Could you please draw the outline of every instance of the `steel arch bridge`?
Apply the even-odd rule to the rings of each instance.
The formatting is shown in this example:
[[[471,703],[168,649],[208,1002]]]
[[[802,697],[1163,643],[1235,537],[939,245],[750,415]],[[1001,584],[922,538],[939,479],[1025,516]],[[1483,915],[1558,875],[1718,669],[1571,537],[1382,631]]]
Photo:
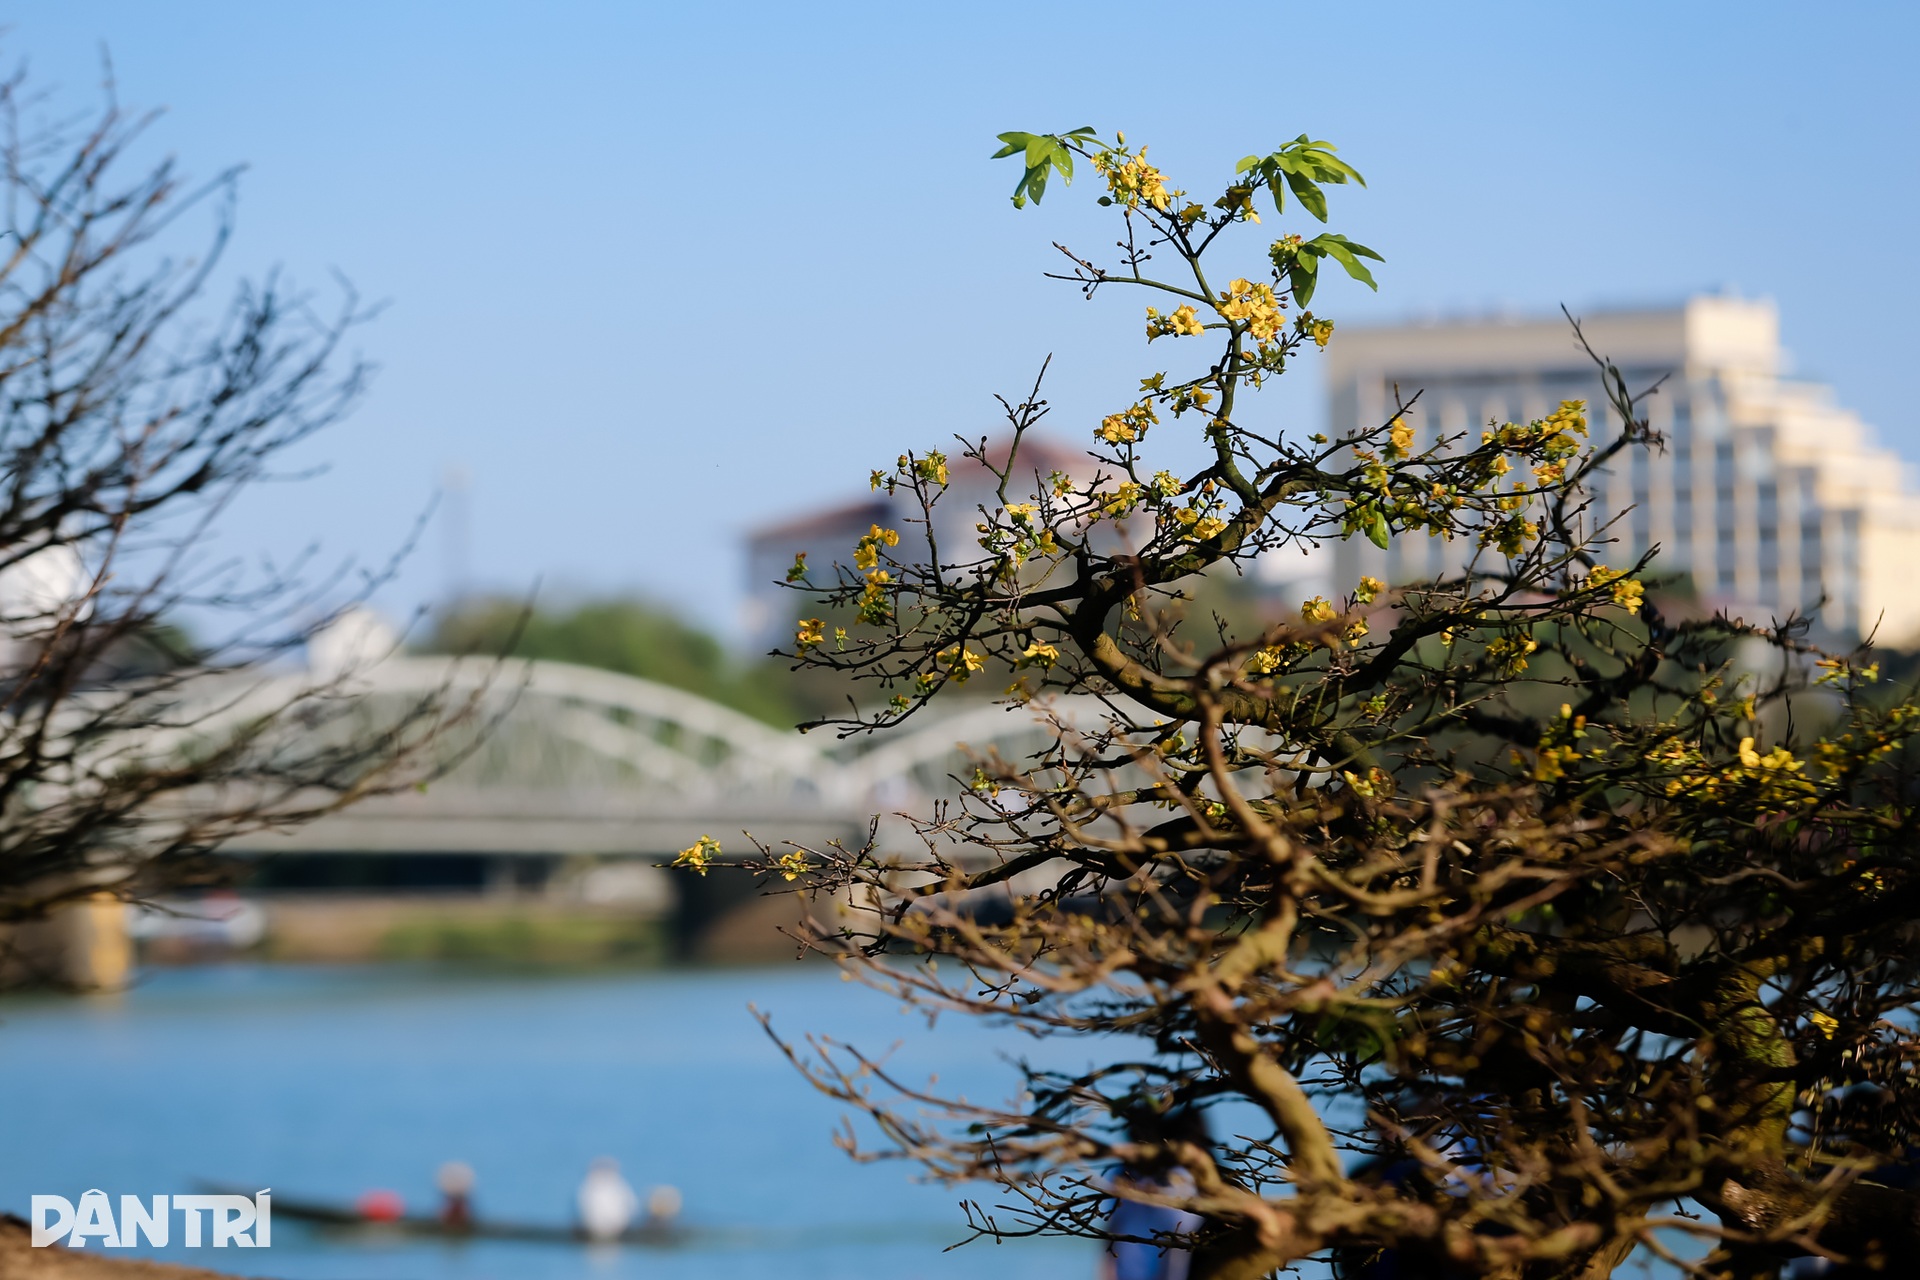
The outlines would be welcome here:
[[[1041,749],[1061,728],[1097,719],[1100,704],[1093,697],[1056,699],[1045,714],[992,704],[921,722],[895,734],[838,742],[781,731],[699,696],[632,676],[550,661],[496,663],[455,658],[398,656],[371,665],[351,679],[364,724],[396,719],[433,696],[476,697],[486,731],[479,741],[454,739],[448,751],[471,751],[425,791],[377,797],[294,830],[247,836],[226,847],[238,854],[309,853],[655,856],[686,847],[706,833],[726,843],[746,830],[770,842],[860,840],[875,814],[921,810],[932,797],[955,794],[952,776],[969,774],[978,755],[994,749],[1012,760]],[[230,698],[192,731],[214,735],[229,717],[237,723],[296,700],[315,680],[303,671],[267,679]]]

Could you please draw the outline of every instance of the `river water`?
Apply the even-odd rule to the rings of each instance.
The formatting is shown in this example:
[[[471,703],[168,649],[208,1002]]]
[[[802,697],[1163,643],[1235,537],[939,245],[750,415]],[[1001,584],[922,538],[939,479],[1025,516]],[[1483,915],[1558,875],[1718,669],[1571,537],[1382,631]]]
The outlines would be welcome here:
[[[225,1271],[295,1280],[478,1280],[483,1277],[704,1278],[1073,1280],[1094,1275],[1093,1247],[1079,1242],[975,1243],[943,1253],[963,1235],[954,1190],[916,1183],[904,1164],[856,1165],[831,1145],[840,1111],[795,1075],[747,1012],[754,1002],[785,1032],[824,1031],[876,1050],[901,1041],[897,1066],[976,1096],[1006,1097],[1016,1086],[1007,1035],[947,1018],[935,1030],[824,966],[528,977],[396,967],[302,968],[245,965],[156,971],[120,996],[0,1000],[0,1209],[25,1214],[31,1194],[179,1194],[207,1180],[299,1198],[349,1201],[372,1187],[397,1191],[414,1211],[431,1211],[436,1166],[456,1158],[476,1168],[478,1212],[519,1221],[569,1222],[574,1188],[593,1158],[612,1155],[638,1189],[669,1182],[683,1192],[691,1243],[670,1250],[472,1241],[464,1244],[343,1239],[276,1217],[270,1252],[182,1248],[177,1220],[169,1258]]]

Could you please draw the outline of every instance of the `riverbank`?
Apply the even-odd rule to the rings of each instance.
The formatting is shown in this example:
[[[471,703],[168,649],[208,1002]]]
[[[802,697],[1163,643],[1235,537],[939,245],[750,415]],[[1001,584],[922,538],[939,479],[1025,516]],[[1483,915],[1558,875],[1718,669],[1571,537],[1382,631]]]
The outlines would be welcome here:
[[[32,1248],[29,1223],[13,1215],[0,1214],[0,1280],[233,1280],[230,1276],[198,1268],[131,1258],[116,1258],[58,1247]]]

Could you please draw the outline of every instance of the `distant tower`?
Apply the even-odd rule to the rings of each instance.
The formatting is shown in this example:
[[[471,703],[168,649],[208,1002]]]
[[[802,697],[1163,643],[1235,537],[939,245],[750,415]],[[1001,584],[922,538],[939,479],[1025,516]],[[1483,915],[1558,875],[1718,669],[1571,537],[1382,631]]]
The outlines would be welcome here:
[[[1643,407],[1665,450],[1636,449],[1615,459],[1595,486],[1593,516],[1614,521],[1603,559],[1617,568],[1657,545],[1656,570],[1689,581],[1704,603],[1759,623],[1815,608],[1828,633],[1900,646],[1920,641],[1920,593],[1911,589],[1913,566],[1920,561],[1920,497],[1907,483],[1907,468],[1822,386],[1784,380],[1776,310],[1769,302],[1698,296],[1670,309],[1597,313],[1582,321],[1592,349],[1613,360],[1635,392],[1665,379]],[[1597,370],[1561,316],[1522,319],[1476,319],[1340,331],[1328,351],[1330,426],[1336,437],[1384,423],[1399,396],[1421,395],[1408,419],[1421,449],[1439,437],[1465,434],[1470,448],[1488,424],[1542,418],[1564,399],[1585,399],[1594,440],[1610,439],[1621,427],[1604,399]],[[1335,586],[1346,590],[1364,573],[1404,583],[1458,571],[1472,544],[1402,533],[1385,552],[1356,537],[1338,546]]]

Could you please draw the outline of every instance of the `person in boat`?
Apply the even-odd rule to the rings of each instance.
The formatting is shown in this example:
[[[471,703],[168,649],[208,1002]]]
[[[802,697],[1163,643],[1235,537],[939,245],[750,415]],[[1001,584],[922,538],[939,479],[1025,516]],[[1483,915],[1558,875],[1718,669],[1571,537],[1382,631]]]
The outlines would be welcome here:
[[[1191,1251],[1175,1246],[1172,1241],[1195,1234],[1205,1222],[1199,1215],[1129,1197],[1127,1193],[1189,1195],[1194,1188],[1190,1174],[1165,1156],[1119,1168],[1110,1177],[1115,1194],[1108,1212],[1107,1229],[1112,1236],[1102,1260],[1100,1280],[1188,1280],[1192,1259]],[[1206,1146],[1210,1141],[1203,1116],[1188,1108],[1165,1116],[1150,1110],[1129,1120],[1129,1136],[1137,1143],[1189,1140]]]
[[[589,1240],[599,1242],[616,1241],[627,1231],[640,1207],[640,1201],[634,1190],[620,1174],[617,1161],[609,1157],[601,1157],[593,1161],[577,1192],[577,1205],[581,1230]]]
[[[675,1231],[683,1202],[681,1194],[676,1187],[663,1184],[652,1188],[647,1197],[644,1230],[656,1235],[666,1235]]]
[[[442,1196],[437,1218],[441,1225],[453,1230],[470,1230],[473,1225],[471,1195],[475,1180],[474,1170],[464,1162],[450,1161],[441,1165],[436,1175],[436,1184]]]

